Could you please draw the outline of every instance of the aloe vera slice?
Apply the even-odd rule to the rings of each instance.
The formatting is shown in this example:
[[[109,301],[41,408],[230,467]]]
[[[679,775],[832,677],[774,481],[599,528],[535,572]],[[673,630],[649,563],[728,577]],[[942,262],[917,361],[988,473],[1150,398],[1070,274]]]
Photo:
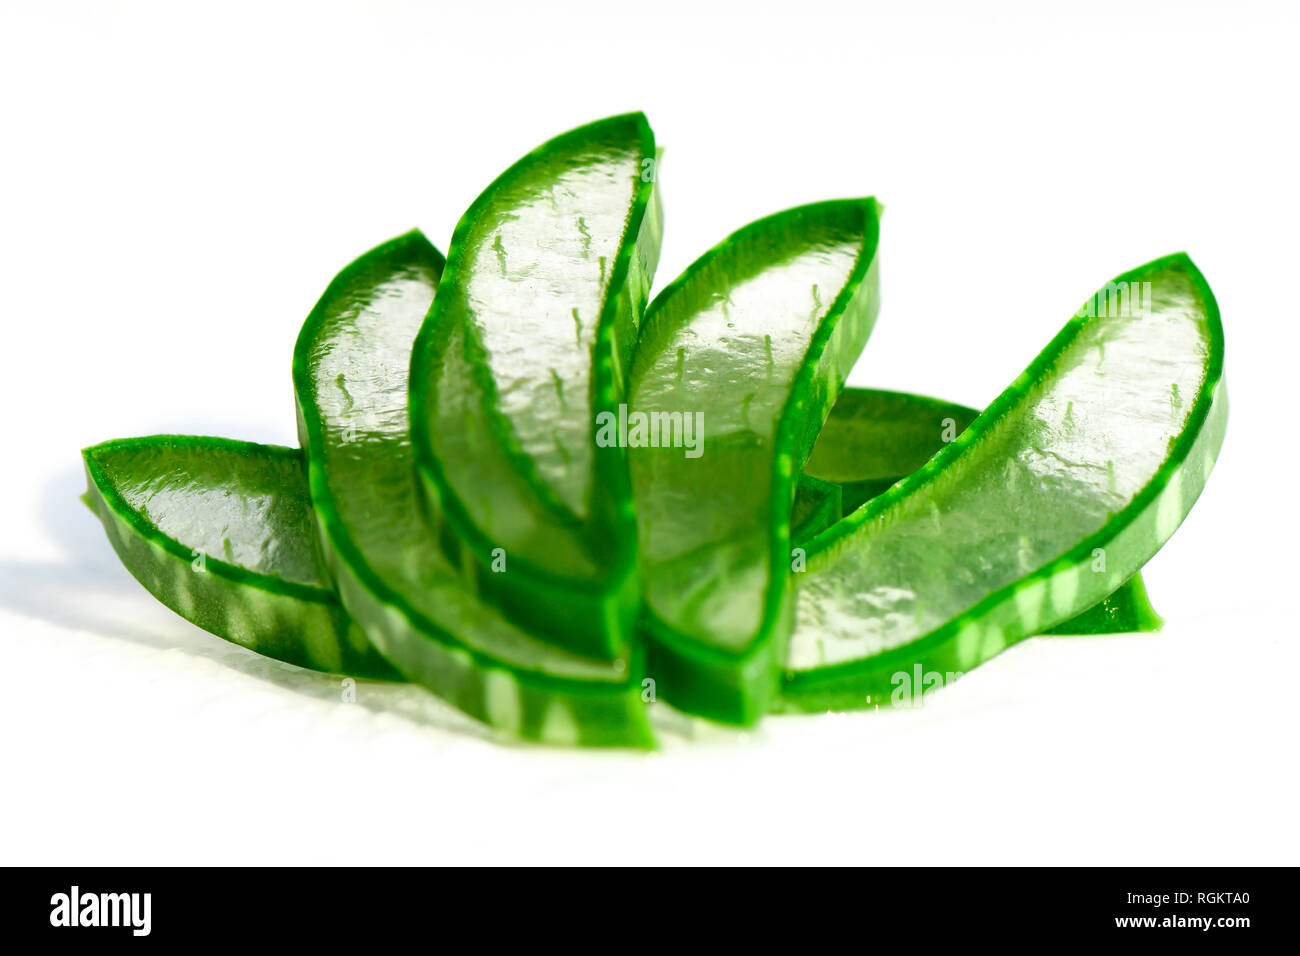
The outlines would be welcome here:
[[[924,396],[875,389],[845,388],[835,403],[802,474],[795,508],[810,491],[804,490],[809,481],[840,488],[844,514],[849,514],[922,466],[978,417],[976,409]],[[1150,604],[1140,572],[1094,606],[1074,618],[1045,632],[1049,634],[1101,634],[1158,630],[1163,622]],[[831,526],[809,523],[801,534],[791,534],[797,546]]]
[[[919,469],[948,442],[956,438],[979,414],[969,407],[924,396],[874,389],[846,388],[839,396],[804,467],[804,475],[835,483],[841,487],[844,514],[849,514],[905,476]]]
[[[307,319],[295,348],[293,373],[300,432],[322,552],[343,604],[383,654],[406,678],[424,685],[471,716],[523,738],[554,743],[645,746],[652,744],[633,661],[600,661],[564,651],[529,635],[471,594],[429,536],[421,515],[409,432],[407,371],[412,342],[430,305],[442,271],[443,257],[416,231],[373,249],[337,275]]]
[[[321,570],[314,549],[306,478],[298,450],[215,438],[164,435],[111,441],[83,450],[88,486],[86,500],[103,524],[113,548],[132,575],[165,606],[208,632],[273,658],[313,669],[370,678],[395,679],[398,675],[349,621]]]
[[[654,180],[655,146],[646,118],[638,113],[607,119],[564,134],[528,154],[493,182],[462,217],[453,238],[442,288],[416,341],[412,361],[411,424],[418,468],[439,533],[479,592],[521,624],[574,651],[612,658],[624,654],[631,641],[639,605],[635,528],[624,448],[598,440],[599,423],[617,414],[660,246],[661,216]]]
[[[668,432],[679,422],[684,440],[639,444],[629,430],[630,460],[641,540],[649,649],[647,671],[664,697],[683,710],[729,723],[752,724],[773,699],[790,619],[790,521],[796,478],[845,379],[872,329],[878,309],[878,206],[872,199],[822,203],[790,210],[750,224],[704,255],[654,300],[645,319],[632,373],[631,407],[640,420]],[[695,423],[696,448],[684,441],[686,423]]]
[[[1127,581],[1175,531],[1201,491],[1222,443],[1227,415],[1222,332],[1217,305],[1202,275],[1184,254],[1151,262],[1110,282],[983,414],[930,462],[809,544],[808,572],[802,576],[783,692],[785,707],[797,710],[844,709],[888,700],[896,676],[917,667],[942,682],[994,656],[1010,644],[1075,616]]]
[[[272,658],[313,669],[371,679],[400,679],[400,675],[378,654],[340,606],[315,554],[315,527],[299,450],[216,438],[164,435],[107,442],[83,451],[88,476],[88,504],[105,525],[110,541],[131,573],[169,608],[211,633]],[[834,408],[809,462],[845,461],[833,471],[841,476],[854,460],[866,473],[881,473],[910,459],[894,457],[898,443],[876,440],[903,421],[915,423],[914,434],[929,434],[950,407],[974,417],[973,411],[913,396],[846,388]],[[1102,602],[1047,634],[1095,634],[1154,629],[1160,622],[1148,603],[1139,574]],[[839,521],[841,485],[805,474],[800,479],[792,512],[792,539],[798,545]],[[911,436],[904,435],[903,449],[912,446]]]

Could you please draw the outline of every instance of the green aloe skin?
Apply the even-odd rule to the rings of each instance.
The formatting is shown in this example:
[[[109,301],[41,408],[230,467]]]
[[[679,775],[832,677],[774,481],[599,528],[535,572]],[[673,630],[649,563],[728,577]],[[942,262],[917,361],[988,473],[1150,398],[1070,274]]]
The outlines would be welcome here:
[[[554,646],[521,629],[472,594],[438,548],[423,521],[416,485],[408,415],[408,366],[412,343],[434,297],[444,259],[421,234],[412,232],[373,250],[344,270],[329,287],[303,326],[293,358],[300,434],[323,555],[345,608],[397,670],[472,716],[522,739],[553,743],[648,745],[652,742],[633,667],[626,661],[609,662],[585,657]]]
[[[415,344],[412,362],[412,438],[431,517],[445,524],[439,535],[485,599],[497,604],[514,620],[575,651],[612,659],[624,657],[631,645],[639,607],[635,524],[624,448],[596,441],[598,420],[618,412],[658,256],[662,227],[654,174],[655,140],[643,115],[629,114],[582,127],[543,145],[503,173],[469,208],[454,234],[443,284]]]
[[[678,446],[634,447],[630,459],[642,550],[649,674],[664,697],[679,708],[728,723],[751,724],[771,707],[790,622],[790,530],[796,478],[825,418],[872,329],[878,309],[878,205],[871,199],[816,204],[781,213],[743,228],[699,259],[655,299],[647,314],[632,373],[631,406],[637,415],[693,418],[705,442],[697,457]]]
[[[869,389],[848,388],[840,396],[818,438],[805,469],[796,498],[796,508],[814,494],[808,484],[815,481],[817,487],[834,486],[840,489],[841,510],[832,520],[847,516],[921,467],[979,417],[976,409],[919,395]],[[1158,630],[1163,622],[1151,606],[1141,576],[1137,573],[1106,598],[1074,618],[1044,632],[1052,634],[1100,634]],[[831,523],[809,522],[793,539],[800,546],[829,527]],[[811,500],[802,507],[812,508]]]
[[[126,567],[158,600],[181,616],[216,635],[269,657],[314,670],[367,679],[402,680],[342,608],[316,553],[316,525],[300,450],[214,438],[164,435],[110,442],[85,450],[89,505],[104,523],[111,542]],[[792,514],[792,538],[798,547],[842,519],[841,489],[857,486],[853,476],[895,474],[942,447],[939,435],[953,413],[975,418],[975,411],[918,396],[851,388],[840,394],[807,467],[837,476],[830,480],[801,475]],[[1048,633],[1114,633],[1152,629],[1159,621],[1147,601],[1139,574],[1104,601]]]
[[[639,113],[575,129],[529,154],[488,188],[458,225],[448,261],[416,231],[375,248],[341,271],[308,316],[292,363],[301,450],[179,435],[110,441],[84,450],[89,503],[126,568],[161,602],[200,627],[264,655],[331,674],[416,682],[511,739],[578,745],[653,746],[648,704],[657,696],[692,714],[744,726],[766,713],[865,708],[895,701],[900,672],[939,686],[1031,634],[1104,633],[1158,628],[1138,570],[1179,526],[1211,471],[1227,422],[1222,330],[1213,293],[1183,254],[1152,262],[1109,283],[985,412],[921,396],[842,387],[876,318],[878,206],[871,199],[815,204],[754,222],[705,255],[646,307],[661,234],[653,134]],[[693,443],[627,441],[629,416],[704,416]]]
[[[1106,288],[1149,288],[1151,300],[1144,309],[1122,308],[1074,318],[1002,396],[926,465],[809,543],[783,691],[785,704],[792,710],[865,707],[889,698],[895,675],[919,664],[925,674],[961,675],[1014,642],[1078,615],[1129,580],[1175,531],[1203,488],[1222,442],[1227,414],[1222,331],[1216,302],[1202,275],[1185,255],[1174,255],[1120,276]]]
[[[87,502],[103,523],[111,544],[128,570],[162,603],[205,630],[267,656],[304,667],[367,678],[398,679],[399,675],[340,607],[316,552],[306,477],[299,450],[211,438],[157,436],[108,442],[85,450],[83,456],[87,474]]]

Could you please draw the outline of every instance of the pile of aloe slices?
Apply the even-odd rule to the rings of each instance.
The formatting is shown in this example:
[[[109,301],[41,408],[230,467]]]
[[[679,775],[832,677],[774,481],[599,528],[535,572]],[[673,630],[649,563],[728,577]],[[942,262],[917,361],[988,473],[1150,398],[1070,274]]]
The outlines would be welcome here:
[[[839,710],[911,703],[1031,634],[1139,630],[1159,627],[1138,572],[1183,520],[1204,485],[1223,439],[1227,413],[1220,314],[1205,280],[1186,255],[1167,256],[1117,278],[1088,301],[1006,391],[982,412],[927,397],[844,387],[878,315],[878,205],[872,198],[816,203],[759,220],[726,238],[648,302],[662,235],[654,137],[643,115],[631,113],[575,129],[528,153],[487,188],[458,223],[446,259],[417,231],[372,249],[336,276],[303,325],[292,361],[301,449],[177,435],[111,441],[85,450],[90,503],[124,565],[160,601],[201,628],[277,660],[354,678],[412,681],[508,736],[559,744],[653,746],[651,710],[660,701],[698,717],[745,727],[770,712]]]

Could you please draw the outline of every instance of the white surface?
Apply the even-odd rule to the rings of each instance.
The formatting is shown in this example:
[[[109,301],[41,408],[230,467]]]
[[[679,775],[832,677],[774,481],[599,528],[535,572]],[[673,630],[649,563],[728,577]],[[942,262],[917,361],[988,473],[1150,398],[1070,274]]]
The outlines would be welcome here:
[[[1296,863],[1296,436],[1298,244],[1296,7],[1277,4],[1086,4],[1081,12],[1050,12],[1048,5],[790,4],[728,8],[604,3],[501,12],[509,5],[461,3],[444,12],[387,4],[236,9],[6,3],[0,10],[0,268],[5,450],[0,482],[0,863],[193,863],[446,861],[1244,863]],[[1087,295],[1111,276],[1170,250],[1189,250],[1217,291],[1226,330],[1232,415],[1222,459],[1193,515],[1145,572],[1154,603],[1169,623],[1160,636],[1032,640],[985,665],[917,712],[769,720],[758,734],[680,741],[650,757],[507,748],[481,740],[415,692],[361,688],[358,704],[340,703],[337,682],[257,659],[193,628],[153,601],[118,565],[98,525],[80,504],[79,447],[113,437],[175,430],[294,444],[289,357],[299,324],[334,271],[369,246],[417,224],[444,250],[459,213],[500,169],[550,135],[606,114],[645,109],[663,145],[667,231],[658,286],[734,227],[791,204],[873,192],[889,206],[882,229],[884,311],[853,381],[984,404],[1012,380]]]

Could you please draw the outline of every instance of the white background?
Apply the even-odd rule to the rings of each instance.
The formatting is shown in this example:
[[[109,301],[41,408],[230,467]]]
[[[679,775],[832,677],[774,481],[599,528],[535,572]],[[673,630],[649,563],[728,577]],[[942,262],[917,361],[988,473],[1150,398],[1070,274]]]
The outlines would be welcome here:
[[[1300,25],[1294,4],[1088,3],[1073,11],[1046,4],[581,4],[313,5],[0,5],[0,307],[4,437],[0,497],[0,863],[534,862],[1173,863],[1296,863],[1296,435]],[[1011,381],[1086,297],[1113,275],[1171,250],[1190,251],[1222,305],[1233,413],[1222,458],[1191,518],[1145,572],[1154,603],[1169,623],[1159,636],[1029,640],[935,697],[923,712],[771,719],[755,734],[708,733],[647,756],[506,747],[483,740],[420,692],[361,687],[359,704],[341,704],[337,681],[262,661],[194,628],[153,601],[118,564],[95,520],[80,506],[80,447],[113,437],[175,431],[295,444],[289,361],[298,326],[333,273],[366,248],[417,224],[444,250],[460,211],[516,156],[572,125],[643,108],[667,151],[661,171],[668,219],[659,286],[734,227],[795,203],[874,192],[889,206],[881,230],[885,308],[853,381],[984,405]]]

